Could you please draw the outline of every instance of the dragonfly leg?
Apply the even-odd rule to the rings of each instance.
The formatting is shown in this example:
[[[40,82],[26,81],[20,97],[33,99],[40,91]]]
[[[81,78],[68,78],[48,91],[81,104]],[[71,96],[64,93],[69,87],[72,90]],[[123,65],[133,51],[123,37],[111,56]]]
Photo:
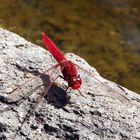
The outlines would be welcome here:
[[[69,93],[67,91],[69,88],[69,86],[65,86],[66,88],[65,89],[65,93]],[[61,75],[57,76],[61,78],[64,80],[65,80],[63,76]]]
[[[79,93],[82,97],[86,98],[81,92],[79,89],[77,89]]]
[[[61,75],[58,76],[63,79],[64,80],[65,80],[63,76]]]
[[[67,86],[66,90],[65,88],[65,92],[66,94],[69,88],[69,86]]]

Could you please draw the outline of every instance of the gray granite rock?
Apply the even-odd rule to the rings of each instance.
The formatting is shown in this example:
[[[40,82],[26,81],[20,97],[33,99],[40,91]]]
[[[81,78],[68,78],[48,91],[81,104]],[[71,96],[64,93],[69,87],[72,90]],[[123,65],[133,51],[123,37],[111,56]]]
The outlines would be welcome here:
[[[0,139],[4,139],[13,140],[13,139],[22,140],[28,139],[29,140],[96,140],[140,140],[140,96],[133,92],[117,84],[102,78],[97,71],[81,58],[71,53],[66,54],[67,58],[75,63],[82,68],[77,68],[78,71],[82,78],[83,82],[82,86],[80,90],[85,97],[81,96],[78,92],[70,89],[66,95],[65,92],[65,88],[67,84],[62,78],[58,78],[54,83],[51,82],[61,73],[59,69],[53,69],[48,72],[45,71],[56,63],[50,53],[46,50],[27,41],[21,37],[4,29],[0,29],[0,65],[1,63],[0,72]],[[35,106],[40,96],[43,92],[51,83],[52,85],[47,94],[41,101],[38,106]],[[32,112],[34,113],[30,116],[29,116]],[[83,71],[84,68],[87,72]],[[36,107],[35,111],[32,110]]]

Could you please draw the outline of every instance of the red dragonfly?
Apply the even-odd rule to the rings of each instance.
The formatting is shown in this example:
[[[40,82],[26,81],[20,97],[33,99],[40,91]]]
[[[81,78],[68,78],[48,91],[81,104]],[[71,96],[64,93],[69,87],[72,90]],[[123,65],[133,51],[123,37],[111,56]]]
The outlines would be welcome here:
[[[80,87],[82,83],[82,81],[80,77],[81,76],[77,74],[77,71],[74,63],[66,59],[64,56],[55,44],[46,36],[44,32],[41,33],[43,42],[46,47],[58,63],[61,69],[62,75],[63,73],[63,77],[62,77],[66,82],[67,80],[68,86],[67,90],[70,87],[75,90],[78,90]],[[78,92],[82,95],[80,91]]]

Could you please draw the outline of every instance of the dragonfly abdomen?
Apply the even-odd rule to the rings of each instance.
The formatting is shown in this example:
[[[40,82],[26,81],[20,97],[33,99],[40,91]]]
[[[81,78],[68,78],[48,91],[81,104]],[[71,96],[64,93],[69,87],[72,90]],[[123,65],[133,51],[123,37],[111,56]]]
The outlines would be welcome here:
[[[42,37],[42,41],[43,39],[44,44],[49,51],[53,56],[58,63],[61,63],[63,61],[67,61],[63,54],[59,49],[53,42],[50,38],[49,40],[49,37],[46,36],[44,32],[41,33]]]

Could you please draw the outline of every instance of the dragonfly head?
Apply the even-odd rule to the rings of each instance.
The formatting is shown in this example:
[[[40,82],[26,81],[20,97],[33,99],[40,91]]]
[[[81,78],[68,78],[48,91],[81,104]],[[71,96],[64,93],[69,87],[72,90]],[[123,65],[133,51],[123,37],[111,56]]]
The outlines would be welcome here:
[[[79,77],[71,77],[68,82],[69,86],[73,89],[75,90],[79,88],[80,88],[80,87],[82,83],[82,81],[79,75],[77,76]]]

